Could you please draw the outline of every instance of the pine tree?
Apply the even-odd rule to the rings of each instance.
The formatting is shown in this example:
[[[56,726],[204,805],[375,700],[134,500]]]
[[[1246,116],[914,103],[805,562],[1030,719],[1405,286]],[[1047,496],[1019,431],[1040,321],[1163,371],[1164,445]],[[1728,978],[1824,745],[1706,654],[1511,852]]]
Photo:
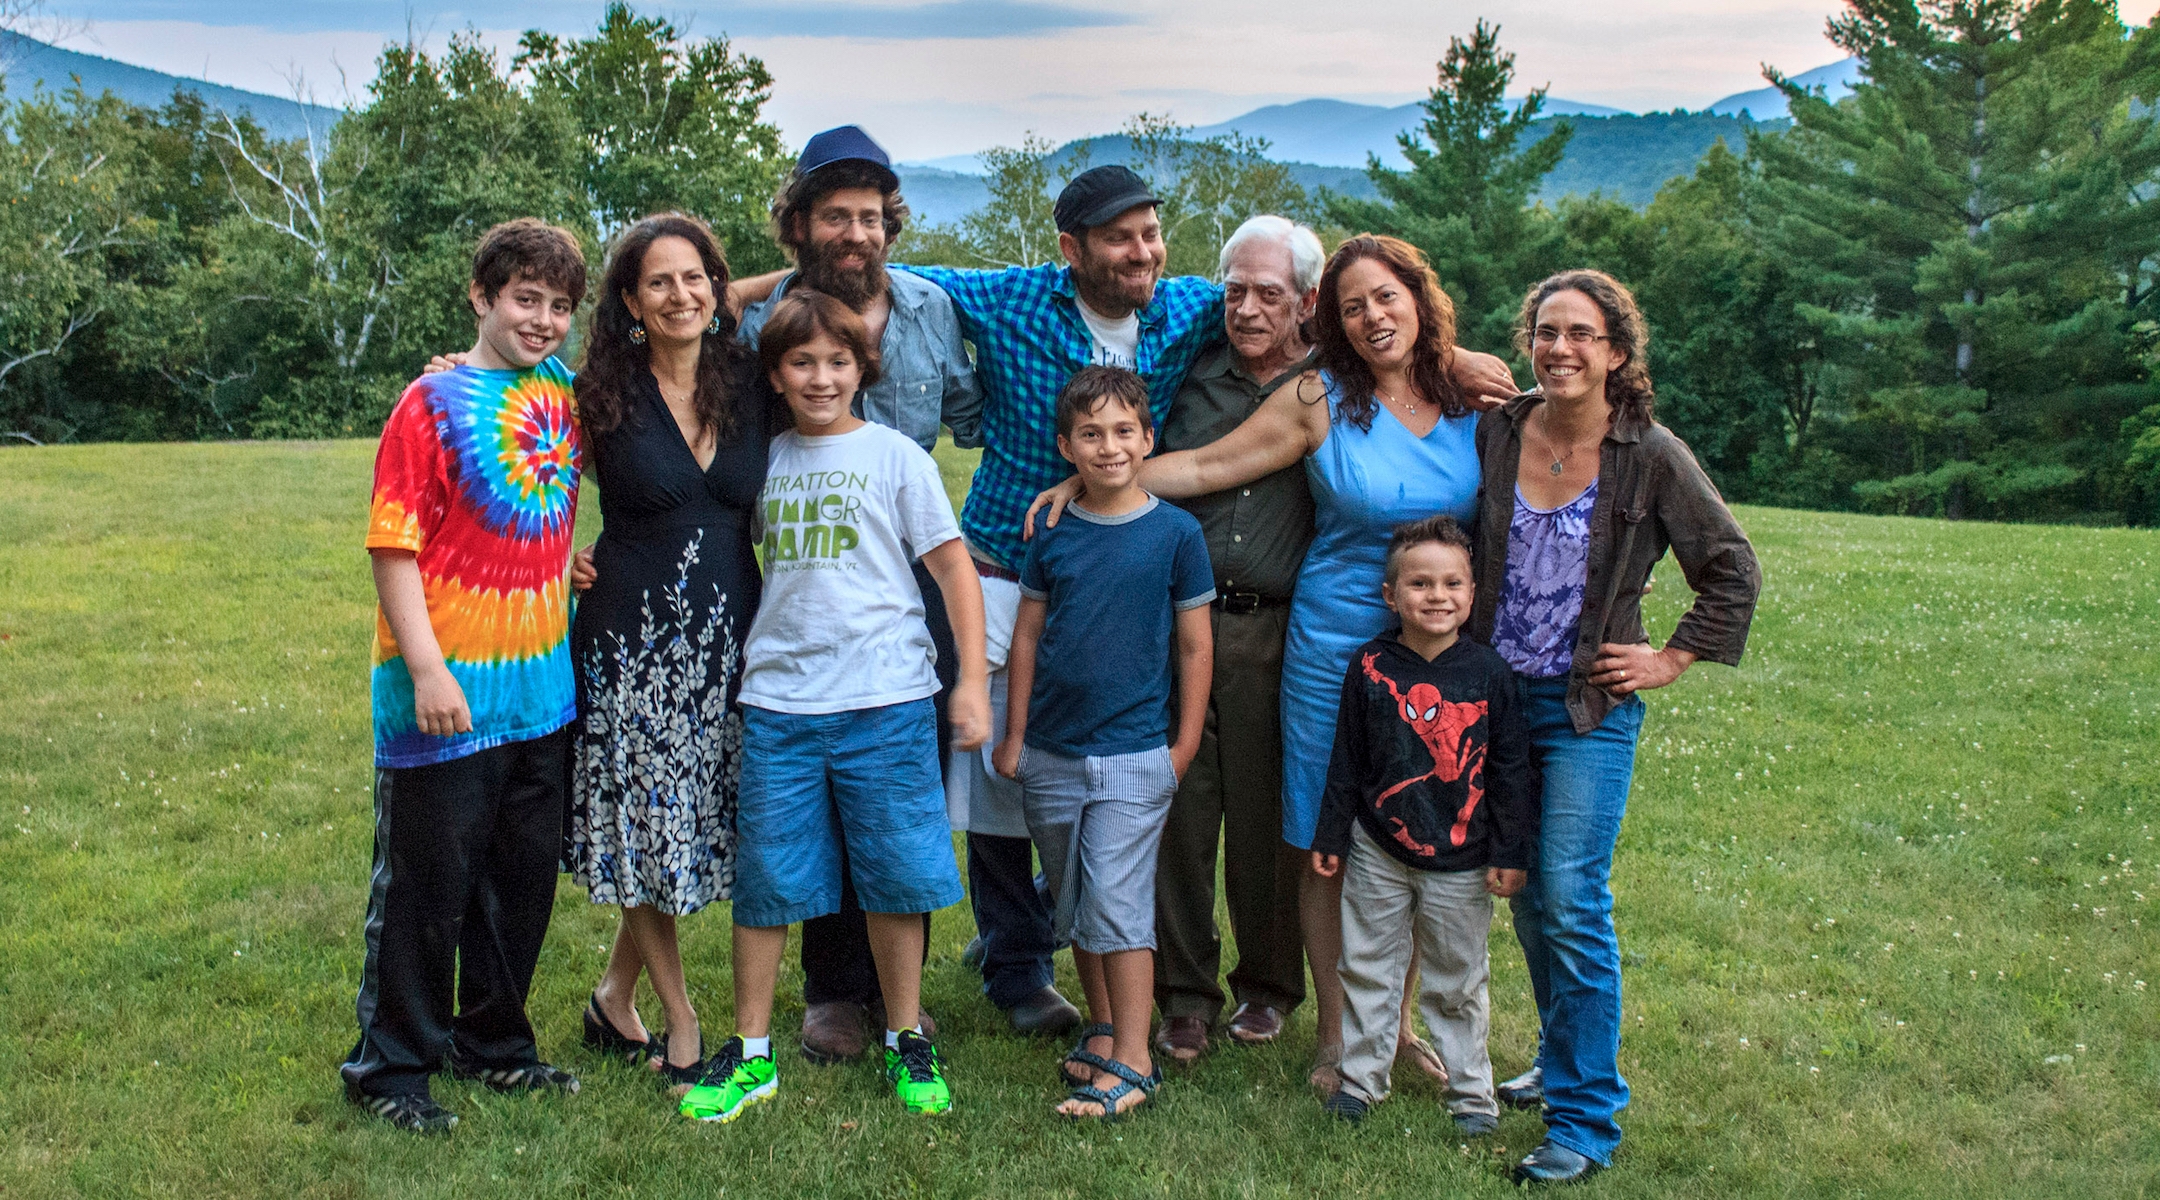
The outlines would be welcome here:
[[[1867,79],[1835,106],[1784,81],[1796,128],[1787,136],[1756,137],[1750,147],[1761,172],[1748,200],[1767,247],[1794,277],[1801,321],[1845,374],[1857,435],[1846,442],[1873,478],[1855,489],[1862,500],[1897,511],[2019,516],[2092,504],[2112,462],[2121,462],[2120,426],[2150,389],[2128,341],[2140,307],[2150,303],[2153,220],[2143,202],[2160,161],[2150,110],[2131,106],[2142,59],[2105,0],[1849,0],[1847,12],[1830,23],[1830,40],[1859,58]]]
[[[1410,170],[1391,170],[1369,155],[1367,172],[1383,199],[1378,201],[1329,197],[1330,218],[1349,231],[1395,235],[1423,249],[1457,307],[1459,340],[1472,348],[1501,351],[1508,345],[1513,316],[1526,288],[1558,265],[1559,231],[1548,210],[1530,207],[1530,198],[1561,160],[1573,130],[1567,122],[1555,122],[1546,137],[1521,145],[1545,103],[1546,88],[1535,89],[1511,108],[1504,96],[1514,77],[1514,56],[1499,51],[1499,28],[1480,19],[1469,40],[1451,39],[1447,55],[1438,65],[1438,82],[1422,105],[1426,116],[1420,127],[1398,138]]]

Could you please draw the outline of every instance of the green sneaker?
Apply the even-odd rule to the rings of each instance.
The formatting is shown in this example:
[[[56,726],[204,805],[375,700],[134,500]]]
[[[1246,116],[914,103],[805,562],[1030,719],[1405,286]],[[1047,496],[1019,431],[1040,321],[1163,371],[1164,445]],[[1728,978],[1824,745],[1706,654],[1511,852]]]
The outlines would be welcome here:
[[[752,1106],[770,1099],[777,1093],[777,1075],[775,1062],[769,1055],[745,1060],[742,1038],[733,1036],[710,1060],[701,1081],[683,1096],[678,1110],[686,1117],[702,1121],[731,1122]]]
[[[944,1077],[942,1060],[933,1043],[918,1032],[910,1030],[900,1032],[897,1049],[889,1048],[884,1051],[885,1073],[908,1112],[923,1115],[943,1114],[951,1108],[951,1091]]]

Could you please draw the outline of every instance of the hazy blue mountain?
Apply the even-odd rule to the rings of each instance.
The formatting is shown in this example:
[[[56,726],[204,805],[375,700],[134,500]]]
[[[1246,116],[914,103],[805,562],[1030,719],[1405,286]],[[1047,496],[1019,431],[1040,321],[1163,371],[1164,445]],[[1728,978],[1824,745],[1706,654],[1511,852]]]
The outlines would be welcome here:
[[[1364,167],[1368,153],[1379,155],[1387,166],[1406,166],[1396,141],[1398,133],[1421,123],[1424,111],[1418,102],[1388,108],[1320,98],[1258,109],[1221,123],[1196,129],[1195,135],[1203,138],[1233,131],[1269,140],[1272,156],[1282,160],[1342,167]],[[1624,110],[1549,97],[1543,110],[1547,115],[1605,117],[1624,115]]]
[[[1566,118],[1575,130],[1567,154],[1539,194],[1544,199],[1599,191],[1639,206],[1647,203],[1667,180],[1689,173],[1700,156],[1721,139],[1738,152],[1751,128],[1783,128],[1789,111],[1783,94],[1773,87],[1728,96],[1699,111],[1636,114],[1559,98],[1546,101],[1548,117],[1531,127],[1538,138],[1553,128],[1553,118]],[[1363,169],[1370,154],[1395,169],[1405,165],[1396,137],[1423,119],[1418,103],[1390,107],[1324,99],[1266,106],[1193,132],[1201,138],[1234,131],[1269,141],[1270,156],[1293,167],[1301,184],[1362,197],[1375,193]],[[900,166],[910,203],[924,220],[951,221],[979,206],[986,197],[978,155],[954,155]],[[1823,87],[1833,101],[1849,94],[1860,73],[1856,59],[1846,59],[1793,77],[1804,86]],[[1123,161],[1129,152],[1122,135],[1084,139],[1096,163]],[[1060,149],[1061,161],[1081,141]]]
[[[1784,122],[1758,122],[1743,116],[1679,112],[1565,117],[1574,130],[1566,155],[1538,194],[1545,199],[1602,192],[1639,207],[1648,203],[1667,180],[1690,173],[1701,156],[1722,137],[1735,152],[1744,148],[1747,132],[1753,128],[1783,128]],[[953,222],[987,202],[988,191],[973,156],[956,156],[924,163],[904,163],[897,166],[907,200],[920,221]],[[1357,198],[1377,195],[1364,167],[1293,161],[1277,147],[1273,152],[1309,192],[1324,188]],[[1121,134],[1068,142],[1053,158],[1054,166],[1062,165],[1084,144],[1094,166],[1130,161],[1130,141]],[[1532,126],[1532,138],[1547,136],[1555,122],[1543,119]],[[1399,167],[1403,161],[1397,153],[1386,161]]]
[[[1784,93],[1775,87],[1766,87],[1729,96],[1710,105],[1706,111],[1731,116],[1746,113],[1758,121],[1786,118],[1789,114],[1789,105]],[[1854,83],[1862,77],[1858,59],[1849,58],[1792,77],[1793,81],[1805,87],[1823,87],[1829,100],[1835,101],[1851,93]]]
[[[177,87],[196,92],[211,109],[250,114],[266,131],[280,138],[302,137],[311,125],[319,133],[327,130],[341,115],[337,109],[294,101],[168,74],[54,46],[12,32],[0,31],[0,66],[9,96],[22,97],[41,87],[50,92],[65,93],[78,81],[92,96],[108,91],[131,103],[156,109],[169,103]]]

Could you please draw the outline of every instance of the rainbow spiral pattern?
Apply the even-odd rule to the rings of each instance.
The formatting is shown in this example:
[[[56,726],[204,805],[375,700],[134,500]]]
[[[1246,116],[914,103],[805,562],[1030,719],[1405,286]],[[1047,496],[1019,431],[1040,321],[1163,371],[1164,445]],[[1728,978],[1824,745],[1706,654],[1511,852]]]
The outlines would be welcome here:
[[[414,721],[412,682],[389,627],[378,610],[372,693],[378,767],[405,767],[447,761],[496,745],[543,735],[568,724],[575,716],[574,685],[568,647],[568,591],[564,574],[571,546],[580,469],[580,447],[568,369],[552,357],[533,369],[516,372],[465,368],[421,378],[407,389],[386,424],[378,451],[367,547],[404,550],[415,554],[435,635],[472,712],[472,732],[443,738],[420,733]]]

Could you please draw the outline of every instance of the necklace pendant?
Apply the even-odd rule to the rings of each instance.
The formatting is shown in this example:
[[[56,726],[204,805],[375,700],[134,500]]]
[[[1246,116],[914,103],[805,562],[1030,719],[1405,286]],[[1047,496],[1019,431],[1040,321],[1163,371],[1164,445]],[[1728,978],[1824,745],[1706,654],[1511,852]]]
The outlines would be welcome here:
[[[1550,474],[1556,477],[1560,476],[1563,472],[1563,463],[1556,459],[1549,467]]]

